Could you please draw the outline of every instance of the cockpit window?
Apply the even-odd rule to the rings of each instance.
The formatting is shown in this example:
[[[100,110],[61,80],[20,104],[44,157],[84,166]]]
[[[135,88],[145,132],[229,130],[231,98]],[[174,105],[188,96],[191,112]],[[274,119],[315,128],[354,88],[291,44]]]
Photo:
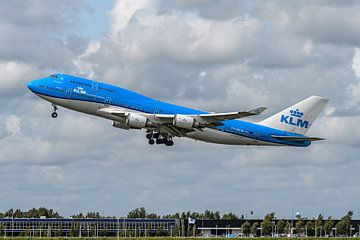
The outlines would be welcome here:
[[[58,76],[54,75],[50,75],[51,78],[58,78]]]

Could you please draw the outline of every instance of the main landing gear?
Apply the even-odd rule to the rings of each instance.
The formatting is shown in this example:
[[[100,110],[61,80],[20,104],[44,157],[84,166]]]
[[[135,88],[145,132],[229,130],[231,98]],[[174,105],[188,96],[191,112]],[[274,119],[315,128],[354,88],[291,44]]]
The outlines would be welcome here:
[[[53,110],[52,115],[51,113],[52,118],[57,118],[58,116],[57,112],[55,112],[59,109],[58,108],[55,104],[52,104],[53,108]]]
[[[172,137],[167,135],[168,134],[163,134],[150,132],[150,133],[147,134],[146,137],[149,141],[150,146],[151,145],[158,144],[165,144],[167,146],[173,146],[174,144],[174,140],[173,142]]]

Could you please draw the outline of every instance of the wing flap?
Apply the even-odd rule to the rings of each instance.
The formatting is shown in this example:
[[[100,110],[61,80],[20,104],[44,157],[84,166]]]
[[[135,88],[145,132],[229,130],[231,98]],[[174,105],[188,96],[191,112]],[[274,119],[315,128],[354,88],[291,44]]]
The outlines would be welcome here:
[[[265,108],[267,107],[259,107],[261,108],[254,109],[250,111],[239,112],[219,113],[214,113],[204,114],[194,115],[199,117],[208,123],[212,123],[226,120],[230,120],[247,117],[249,116],[258,115],[267,109]]]
[[[314,137],[308,137],[304,136],[306,137],[296,136],[283,136],[275,135],[271,135],[271,137],[276,138],[282,140],[292,141],[295,142],[312,141],[316,141],[325,140],[324,138]]]
[[[105,107],[107,108],[103,108],[96,110],[99,112],[101,112],[111,114],[118,116],[124,117],[129,113],[122,110],[122,109],[110,107]]]

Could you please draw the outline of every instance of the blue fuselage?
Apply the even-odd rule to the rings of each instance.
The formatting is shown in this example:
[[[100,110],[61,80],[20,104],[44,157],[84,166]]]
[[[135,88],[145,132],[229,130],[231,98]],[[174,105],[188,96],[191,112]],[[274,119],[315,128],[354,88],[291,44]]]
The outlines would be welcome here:
[[[168,103],[156,100],[122,88],[103,83],[63,74],[56,74],[49,77],[32,81],[27,85],[33,92],[49,101],[55,100],[87,102],[99,104],[105,106],[114,106],[138,112],[156,114],[182,114],[186,115],[193,114],[203,114],[207,112],[197,110]],[[251,145],[282,145],[306,147],[310,145],[310,141],[296,142],[282,140],[271,137],[271,135],[278,135],[299,136],[297,134],[286,132],[245,121],[239,120],[228,120],[222,121],[222,125],[215,128],[220,132],[230,134],[230,135],[248,139]],[[65,104],[63,107],[67,107]]]

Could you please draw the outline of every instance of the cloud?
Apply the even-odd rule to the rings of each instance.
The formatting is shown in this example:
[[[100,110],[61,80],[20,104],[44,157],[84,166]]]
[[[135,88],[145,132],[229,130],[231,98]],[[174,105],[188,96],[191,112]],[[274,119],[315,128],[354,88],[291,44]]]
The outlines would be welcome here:
[[[21,127],[20,120],[22,120],[18,117],[14,115],[11,115],[6,119],[5,123],[5,127],[6,131],[12,135],[20,135],[21,131]]]
[[[312,217],[320,212],[338,217],[357,204],[353,196],[357,196],[359,182],[355,169],[359,168],[358,160],[360,139],[357,129],[358,115],[359,61],[357,15],[359,4],[350,0],[342,3],[323,1],[301,3],[284,1],[274,2],[250,1],[116,1],[108,16],[108,31],[100,40],[86,39],[78,35],[82,24],[80,15],[89,10],[86,1],[36,2],[4,1],[0,3],[0,28],[4,30],[0,37],[0,105],[0,169],[2,208],[18,207],[27,208],[42,205],[49,206],[69,215],[79,211],[101,211],[109,215],[124,215],[128,210],[142,205],[153,212],[164,213],[187,210],[201,211],[205,208],[240,213],[246,209],[255,209],[257,217],[262,217],[266,212],[276,211],[279,216],[290,217],[289,210],[283,206],[296,206],[305,216]],[[25,88],[29,80],[46,76],[53,72],[63,72],[92,78],[114,84],[155,98],[210,111],[240,111],[262,106],[270,107],[263,115],[249,120],[264,118],[311,95],[320,95],[330,98],[330,105],[309,131],[310,136],[326,137],[326,141],[314,143],[308,148],[265,148],[216,145],[178,138],[174,147],[148,146],[143,131],[123,131],[112,127],[109,121],[59,108],[59,119],[50,119],[51,105],[35,96]],[[115,207],[120,204],[124,207],[120,210]]]
[[[52,69],[62,70],[66,69],[68,70],[72,68],[71,58],[83,50],[87,46],[82,46],[86,41],[75,34],[76,28],[80,27],[78,23],[77,14],[86,9],[80,0],[75,2],[66,0],[61,3],[53,1],[40,3],[35,1],[28,1],[20,3],[1,2],[0,5],[0,27],[2,31],[0,38],[0,44],[1,60],[9,62],[25,62],[31,65],[41,67],[42,69],[49,68],[49,64]]]
[[[347,88],[347,92],[349,96],[348,105],[347,103],[347,108],[351,109],[355,109],[359,110],[360,102],[360,49],[356,47],[354,50],[354,55],[352,61],[352,69],[357,79],[358,80],[354,83],[350,84]]]
[[[359,33],[352,30],[359,27],[356,12],[360,9],[360,5],[358,3],[354,4],[343,4],[343,6],[334,4],[315,4],[304,5],[299,8],[292,8],[293,20],[291,23],[293,30],[299,34],[307,36],[319,42],[333,44],[343,44],[352,46],[359,44],[360,38]],[[332,17],[336,14],[336,18]],[[350,19],[349,16],[353,16]]]
[[[118,33],[126,28],[129,23],[132,19],[133,15],[138,11],[140,11],[151,8],[151,1],[149,0],[138,0],[136,1],[116,1],[113,8],[109,13],[110,20],[109,25],[109,31],[108,36],[110,40],[117,42],[118,40]]]
[[[25,63],[13,62],[9,62],[0,62],[0,71],[2,74],[0,82],[0,98],[11,98],[25,91],[26,87],[25,82],[35,78],[38,74],[38,69],[32,65]]]

